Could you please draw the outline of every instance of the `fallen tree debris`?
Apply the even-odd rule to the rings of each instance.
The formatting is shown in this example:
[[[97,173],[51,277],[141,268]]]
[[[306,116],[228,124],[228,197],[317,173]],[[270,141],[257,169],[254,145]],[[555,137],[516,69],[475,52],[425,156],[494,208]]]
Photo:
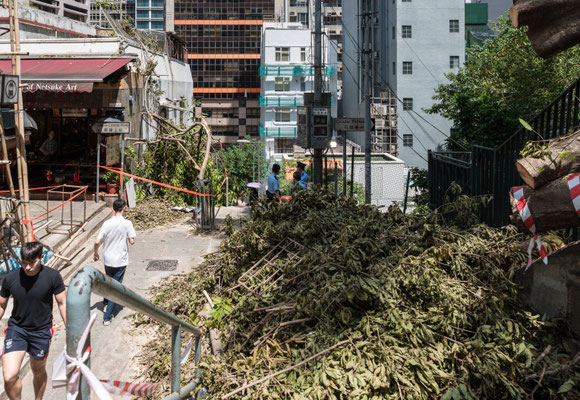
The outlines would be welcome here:
[[[570,400],[580,398],[580,373],[558,322],[547,323],[529,311],[518,301],[516,285],[510,280],[513,271],[523,266],[527,256],[521,245],[524,236],[513,227],[497,229],[477,224],[465,230],[449,225],[441,226],[438,214],[421,212],[404,215],[397,207],[382,210],[327,193],[301,192],[288,204],[266,206],[260,203],[252,209],[252,218],[220,246],[220,253],[210,256],[199,271],[168,279],[155,290],[154,303],[196,324],[197,312],[207,300],[202,293],[204,289],[213,300],[228,298],[232,311],[220,313],[219,328],[226,348],[220,359],[204,354],[202,384],[212,399],[396,399],[526,399],[532,394],[538,399]],[[154,382],[170,373],[168,331],[161,328],[147,347],[145,363]],[[196,369],[190,363],[183,368],[186,383]],[[460,213],[474,211],[469,207],[456,209],[460,220]]]

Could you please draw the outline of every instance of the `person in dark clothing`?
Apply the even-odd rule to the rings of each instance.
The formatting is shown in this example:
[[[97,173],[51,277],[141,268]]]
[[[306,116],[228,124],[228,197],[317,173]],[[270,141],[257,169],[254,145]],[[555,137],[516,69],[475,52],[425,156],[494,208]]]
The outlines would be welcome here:
[[[30,354],[30,364],[33,375],[33,383],[36,400],[42,399],[47,383],[46,365],[52,334],[52,327],[53,295],[56,300],[63,321],[66,326],[66,290],[61,276],[59,272],[40,263],[43,257],[43,245],[38,242],[23,243],[21,250],[22,265],[20,269],[13,270],[5,277],[0,288],[0,319],[5,312],[9,298],[13,296],[14,302],[12,313],[5,331],[4,352],[2,359],[2,364],[5,390],[10,400],[21,399],[22,384],[19,378],[19,371],[26,352]]]

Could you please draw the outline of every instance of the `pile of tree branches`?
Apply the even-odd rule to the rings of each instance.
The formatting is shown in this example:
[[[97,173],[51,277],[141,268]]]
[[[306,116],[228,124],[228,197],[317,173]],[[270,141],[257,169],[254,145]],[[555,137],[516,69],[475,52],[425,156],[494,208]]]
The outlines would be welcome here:
[[[154,302],[188,320],[199,325],[198,313],[205,305],[203,290],[225,307],[214,311],[213,327],[220,330],[226,353],[220,358],[204,354],[202,384],[212,399],[519,399],[580,399],[577,384],[580,374],[575,365],[580,358],[571,353],[562,323],[543,321],[518,302],[516,285],[511,280],[512,271],[522,266],[527,258],[521,236],[514,227],[498,229],[477,225],[465,230],[449,225],[441,226],[437,213],[425,212],[404,215],[397,207],[381,210],[324,192],[301,192],[289,204],[253,206],[252,218],[220,246],[220,252],[212,256],[199,271],[168,279],[155,292]],[[149,356],[144,358],[151,380],[156,381],[170,374],[169,333],[161,327],[148,347]],[[185,365],[184,383],[190,381],[195,365]]]

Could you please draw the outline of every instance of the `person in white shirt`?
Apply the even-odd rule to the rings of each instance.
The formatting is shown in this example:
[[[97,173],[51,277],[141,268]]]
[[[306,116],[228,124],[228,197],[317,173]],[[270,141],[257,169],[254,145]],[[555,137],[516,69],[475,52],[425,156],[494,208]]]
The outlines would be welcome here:
[[[105,266],[106,275],[121,283],[123,279],[129,260],[127,243],[134,245],[136,234],[132,223],[124,218],[123,215],[126,205],[123,200],[119,199],[113,203],[113,209],[114,213],[113,217],[105,222],[101,228],[94,246],[94,261],[99,261],[99,248],[103,243],[103,262]],[[116,303],[104,298],[103,303],[105,307],[103,321],[104,325],[110,325]]]

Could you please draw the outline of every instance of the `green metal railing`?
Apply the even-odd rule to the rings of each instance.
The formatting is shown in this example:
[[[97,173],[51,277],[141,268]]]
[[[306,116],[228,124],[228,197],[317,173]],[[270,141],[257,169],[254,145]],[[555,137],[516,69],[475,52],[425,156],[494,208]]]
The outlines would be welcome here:
[[[268,96],[264,97],[260,97],[259,101],[260,107],[295,107],[304,105],[304,100],[303,96]]]
[[[261,76],[296,76],[301,77],[310,76],[314,76],[315,70],[313,66],[307,65],[269,65],[267,66],[261,66],[259,72]],[[323,68],[323,75],[329,77],[334,76],[336,72],[335,66],[327,66]]]
[[[181,344],[181,330],[189,332],[196,337],[195,362],[199,363],[201,356],[201,331],[194,326],[161,309],[139,295],[125,287],[120,283],[105,275],[93,267],[85,266],[76,272],[69,285],[67,296],[67,327],[66,334],[67,354],[71,357],[76,357],[75,353],[79,342],[90,319],[90,299],[93,292],[166,324],[172,327],[171,387],[172,393],[163,400],[174,400],[186,398],[197,386],[201,378],[201,368],[196,369],[194,381],[180,388],[181,368],[180,362]],[[90,400],[90,388],[85,378],[81,375],[80,387],[77,400]],[[90,346],[90,334],[86,341],[83,351]],[[84,364],[90,367],[90,356]],[[71,378],[69,373],[67,380]]]
[[[261,137],[268,138],[292,138],[297,137],[297,129],[295,126],[279,127],[264,127],[260,126],[259,131]]]

